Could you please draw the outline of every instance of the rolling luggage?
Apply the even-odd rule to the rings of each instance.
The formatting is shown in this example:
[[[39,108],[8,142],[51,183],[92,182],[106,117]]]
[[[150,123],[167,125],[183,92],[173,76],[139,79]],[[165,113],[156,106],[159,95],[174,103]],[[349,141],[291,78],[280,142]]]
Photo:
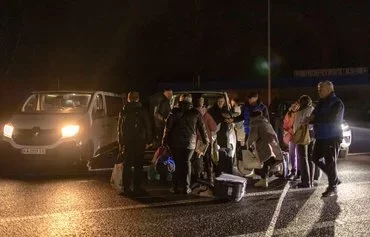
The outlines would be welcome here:
[[[214,194],[216,198],[224,199],[228,199],[234,201],[240,201],[243,197],[244,196],[247,183],[246,179],[238,176],[227,174],[221,174],[219,177],[215,178]]]

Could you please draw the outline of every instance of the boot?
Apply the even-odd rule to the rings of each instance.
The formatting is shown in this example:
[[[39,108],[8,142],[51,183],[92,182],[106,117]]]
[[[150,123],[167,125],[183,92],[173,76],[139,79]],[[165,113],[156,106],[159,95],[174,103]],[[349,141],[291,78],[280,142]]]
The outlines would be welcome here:
[[[287,179],[290,180],[294,180],[296,176],[296,171],[295,170],[291,170],[290,174],[287,176]]]
[[[259,187],[268,188],[268,182],[267,178],[263,179],[262,179],[258,181],[258,182],[254,184],[255,187]]]

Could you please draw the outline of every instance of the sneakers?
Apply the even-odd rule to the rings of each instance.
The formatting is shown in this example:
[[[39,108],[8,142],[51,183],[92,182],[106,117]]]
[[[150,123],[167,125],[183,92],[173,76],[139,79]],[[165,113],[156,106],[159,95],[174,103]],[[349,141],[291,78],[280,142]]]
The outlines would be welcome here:
[[[287,177],[288,180],[294,180],[294,179],[296,175],[294,173],[290,173]]]
[[[329,197],[336,196],[337,194],[337,189],[335,188],[327,188],[327,189],[323,194],[322,192],[322,197]]]
[[[186,192],[184,193],[188,195],[192,193],[192,189],[191,188],[187,188],[185,191]]]
[[[252,178],[256,176],[255,171],[254,173],[254,169],[248,174],[243,176],[246,178]]]
[[[337,188],[336,186],[337,186],[341,184],[342,182],[342,181],[338,179],[337,183],[336,185],[335,187],[329,187],[328,187],[324,193],[322,193],[322,197],[328,197],[337,196]]]
[[[255,182],[254,187],[259,187],[268,188],[268,180],[266,179],[263,179],[259,180],[256,184]]]
[[[296,174],[298,175],[295,175],[294,180],[298,180],[301,179],[301,175],[300,174]]]

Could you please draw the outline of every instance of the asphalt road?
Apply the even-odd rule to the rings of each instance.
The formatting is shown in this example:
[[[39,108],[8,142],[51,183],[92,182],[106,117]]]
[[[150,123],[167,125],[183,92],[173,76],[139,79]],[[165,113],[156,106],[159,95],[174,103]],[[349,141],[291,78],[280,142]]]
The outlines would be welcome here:
[[[130,199],[119,196],[109,184],[110,172],[102,172],[76,175],[66,174],[55,175],[53,171],[41,174],[31,174],[20,176],[6,176],[0,166],[0,236],[370,236],[370,213],[370,154],[359,154],[370,152],[370,128],[352,125],[353,139],[350,151],[353,155],[339,162],[340,177],[344,183],[339,186],[339,194],[337,198],[321,198],[321,193],[326,189],[326,177],[322,178],[315,189],[295,189],[295,183],[282,180],[274,180],[268,189],[253,189],[254,180],[248,180],[247,194],[239,203],[227,202],[207,197],[176,195],[170,194],[167,187],[147,183],[145,187],[151,196],[137,199]]]
[[[43,175],[16,177],[1,177],[0,182],[0,236],[370,236],[370,214],[370,156],[358,155],[339,162],[340,177],[344,183],[339,186],[339,194],[337,198],[320,198],[326,186],[326,178],[322,177],[317,188],[301,190],[294,188],[294,184],[281,180],[275,180],[269,189],[256,189],[252,187],[253,181],[249,181],[246,197],[238,203],[221,201],[205,197],[177,195],[170,194],[167,187],[155,185],[145,185],[151,197],[136,199],[130,199],[119,196],[109,184],[109,173],[99,173],[69,176]]]

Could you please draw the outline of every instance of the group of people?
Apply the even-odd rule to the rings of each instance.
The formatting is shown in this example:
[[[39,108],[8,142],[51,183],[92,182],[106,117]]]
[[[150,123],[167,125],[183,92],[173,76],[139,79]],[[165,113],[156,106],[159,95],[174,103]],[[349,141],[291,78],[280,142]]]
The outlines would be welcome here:
[[[267,187],[267,176],[269,169],[282,161],[283,157],[276,134],[269,121],[269,116],[267,108],[261,101],[257,92],[249,94],[247,103],[242,110],[235,102],[230,112],[224,96],[220,96],[212,107],[205,107],[205,98],[194,94],[184,94],[180,95],[177,103],[171,109],[171,100],[173,93],[171,89],[167,89],[162,93],[150,99],[149,112],[141,104],[138,92],[129,92],[128,97],[128,102],[120,114],[118,130],[119,136],[120,152],[125,163],[123,175],[124,189],[123,195],[140,194],[145,192],[141,187],[144,153],[145,149],[154,145],[156,147],[161,145],[169,148],[176,165],[172,178],[172,192],[187,194],[192,192],[191,185],[199,179],[204,179],[212,183],[214,177],[224,173],[233,173],[233,152],[234,148],[229,135],[234,123],[244,123],[245,143],[241,145],[246,149],[254,149],[258,152],[263,167],[255,172],[261,176],[261,180],[257,182],[256,186]],[[290,150],[291,170],[289,178],[297,178],[300,174],[301,180],[300,187],[312,187],[315,165],[321,168],[329,177],[329,187],[323,195],[328,196],[336,194],[336,188],[340,183],[337,174],[336,162],[342,134],[341,127],[344,107],[342,102],[334,93],[334,88],[331,82],[325,81],[318,85],[320,100],[315,109],[309,96],[301,96],[298,101],[292,105],[284,120],[284,128],[286,132],[284,139],[289,145]],[[130,188],[132,180],[132,165],[134,167],[133,192]]]
[[[342,182],[338,179],[337,160],[343,135],[341,125],[343,121],[344,109],[343,102],[334,94],[334,85],[329,81],[325,81],[318,84],[318,92],[320,100],[314,108],[312,100],[308,95],[303,95],[290,106],[289,110],[285,116],[283,124],[284,134],[284,142],[289,145],[289,155],[291,170],[288,179],[302,179],[298,186],[299,188],[309,188],[314,186],[314,181],[318,176],[317,168],[319,168],[328,176],[329,186],[322,196],[332,196],[337,194],[337,186]]]

